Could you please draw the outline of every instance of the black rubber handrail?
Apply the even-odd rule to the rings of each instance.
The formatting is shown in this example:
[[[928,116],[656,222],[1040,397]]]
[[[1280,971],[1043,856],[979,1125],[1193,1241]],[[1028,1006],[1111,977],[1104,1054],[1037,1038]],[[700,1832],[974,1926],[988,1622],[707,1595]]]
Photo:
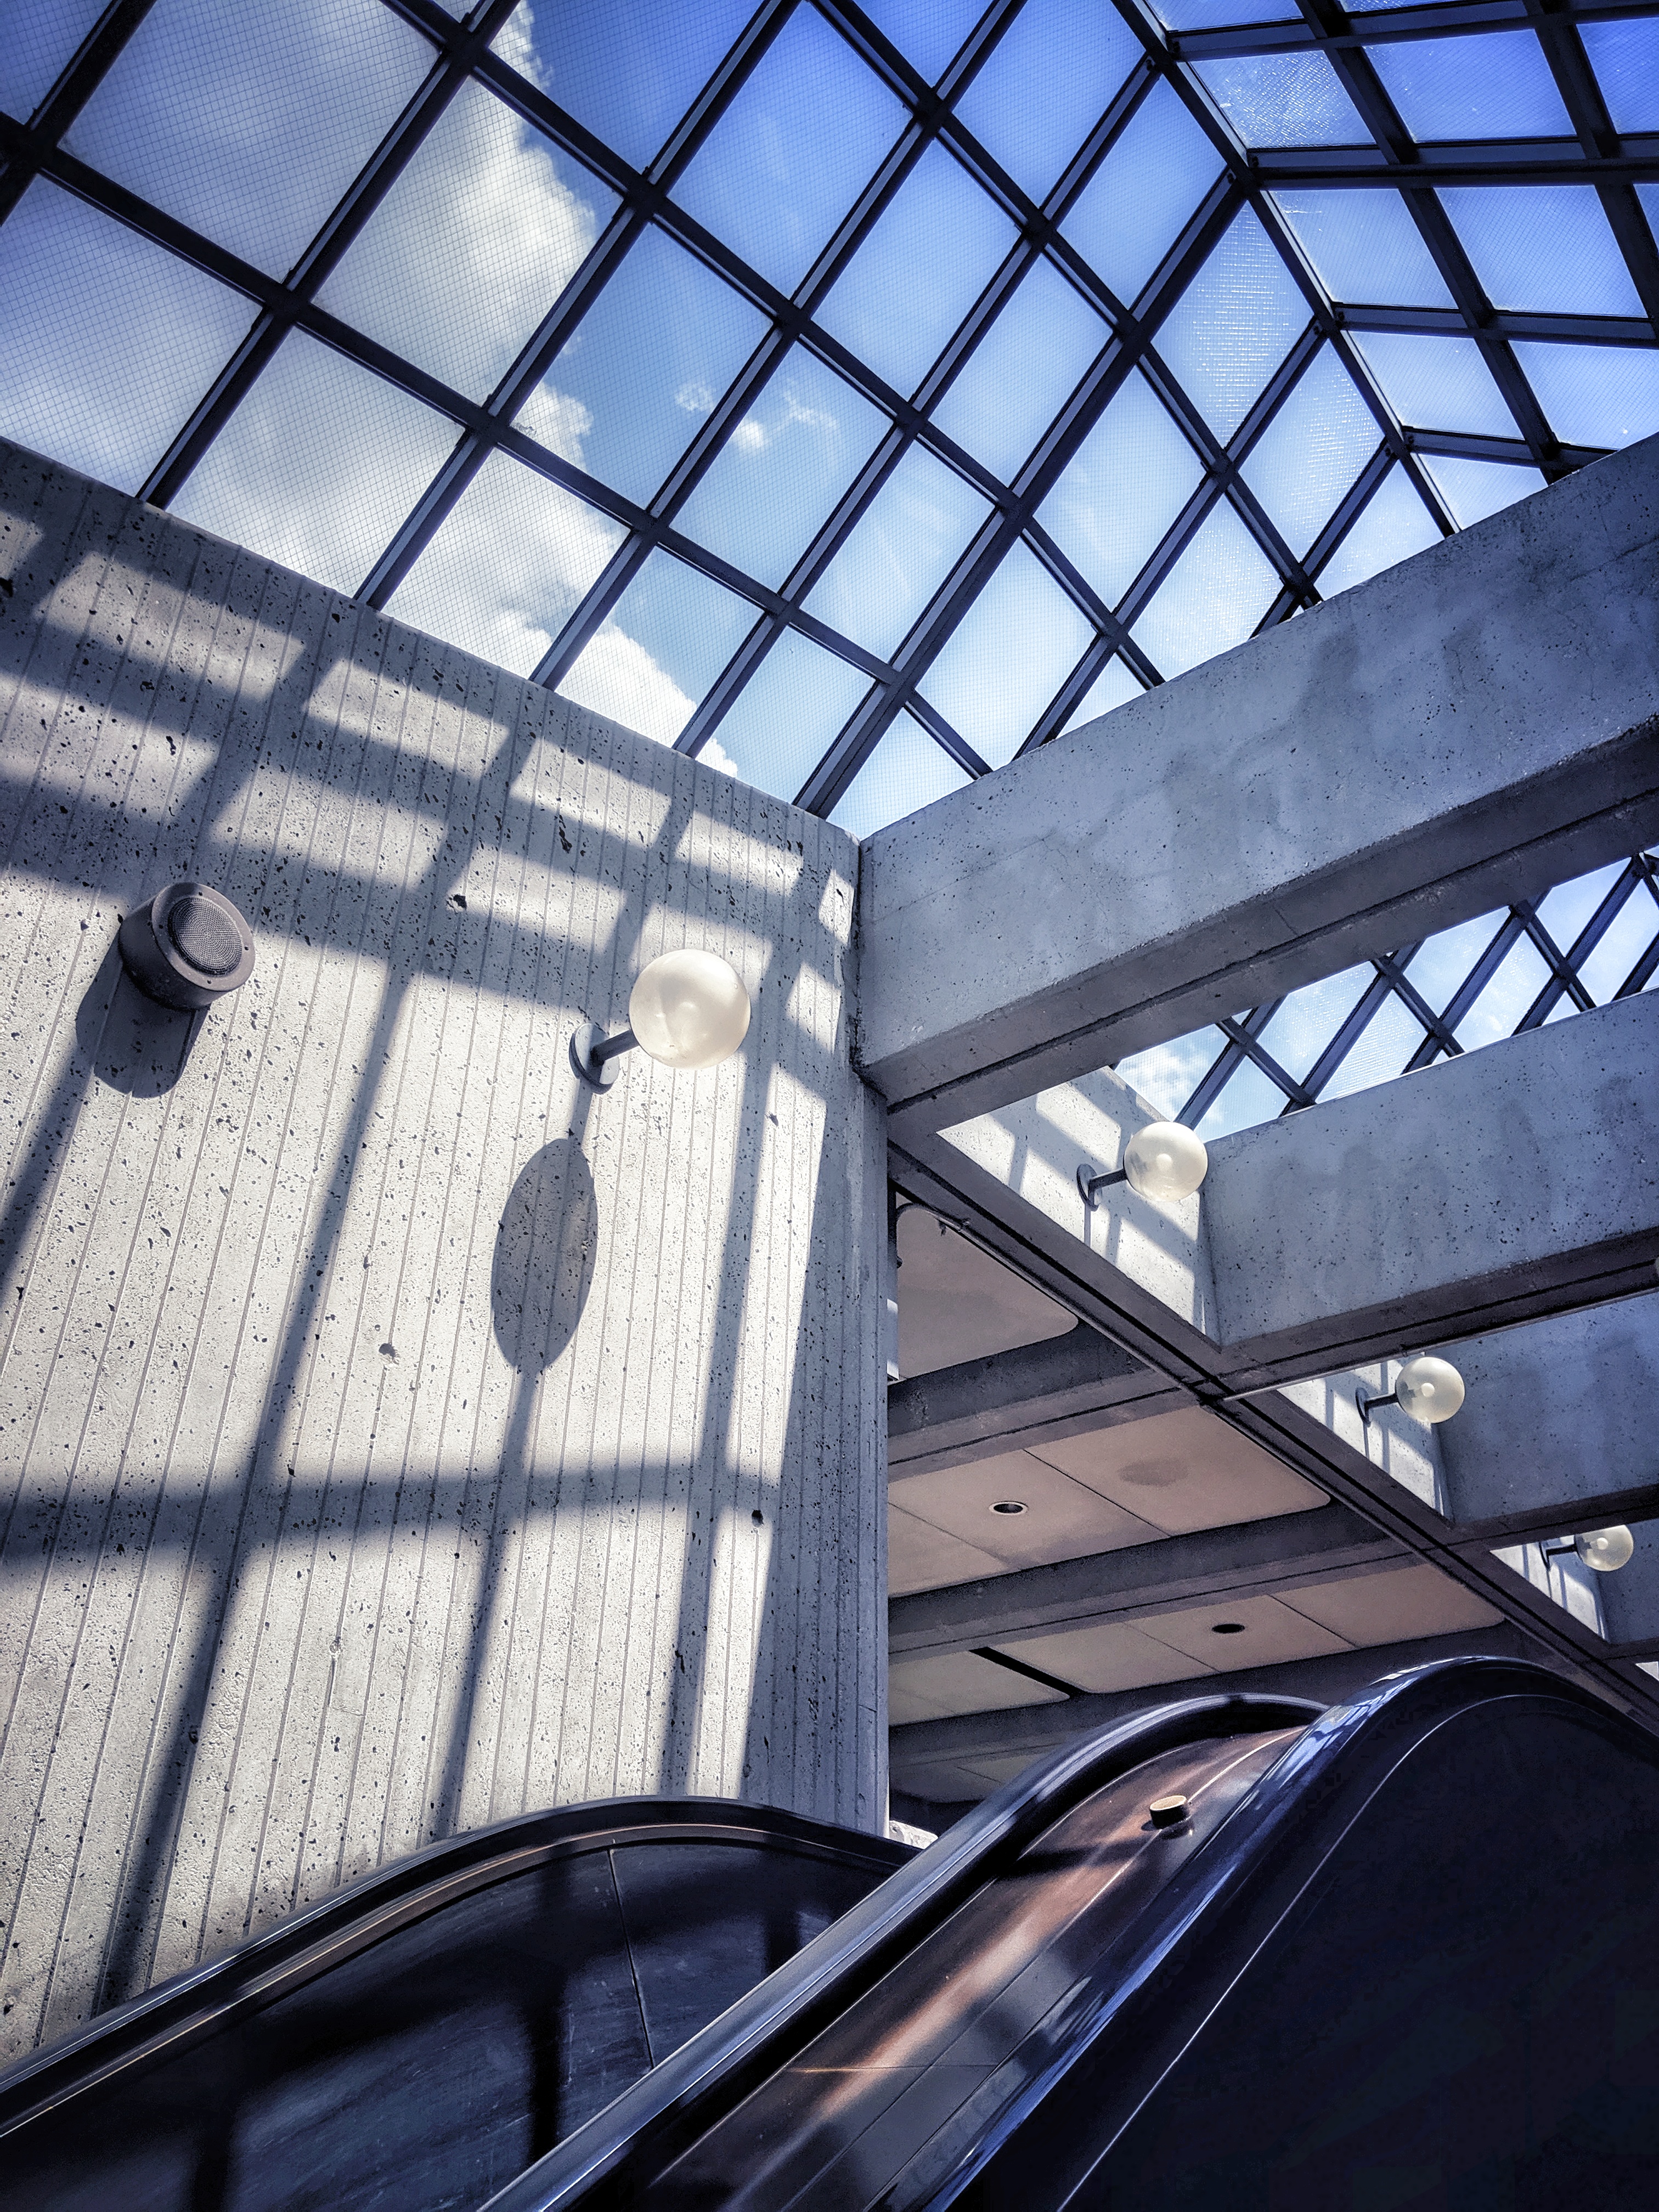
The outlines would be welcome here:
[[[1442,1727],[1475,1711],[1516,1702],[1539,1708],[1569,1705],[1600,1730],[1659,1764],[1659,1742],[1604,1700],[1547,1668],[1525,1661],[1474,1656],[1431,1662],[1386,1678],[1322,1717],[1261,1778],[1151,1902],[1091,1998],[1072,2005],[1047,2061],[988,2125],[971,2153],[925,2202],[925,2212],[946,2212],[965,2197],[975,2203],[1013,2205],[1069,2199],[1178,2056],[1172,2055],[1239,1978],[1305,1895],[1389,1778]],[[1079,2147],[1065,2187],[1050,2189],[1032,2166],[1034,2141],[1053,2158],[1059,2144]],[[1164,2021],[1173,1980],[1190,1972],[1201,1961],[1200,2001],[1189,1985],[1182,2020]],[[1109,2118],[1092,2053],[1111,2037]],[[1035,2138],[1021,2132],[1040,2113]]]
[[[714,2109],[727,2109],[754,2083],[784,2063],[971,1894],[1010,1867],[1026,1846],[1074,1804],[1149,1759],[1196,1742],[1316,1724],[1324,1709],[1308,1701],[1252,1694],[1190,1698],[1062,1747],[985,1802],[751,1991],[493,2197],[480,2212],[562,2212],[621,2179],[621,2169],[643,2154],[656,2166],[696,2136]]]
[[[434,1843],[327,1896],[233,1951],[181,1973],[99,2016],[76,2034],[31,2054],[0,2074],[0,2138],[120,2071],[171,2055],[309,1982],[347,1959],[467,1895],[565,1856],[667,1838],[775,1848],[889,1870],[914,1856],[908,1847],[767,1807],[694,1798],[623,1798],[537,1811]]]

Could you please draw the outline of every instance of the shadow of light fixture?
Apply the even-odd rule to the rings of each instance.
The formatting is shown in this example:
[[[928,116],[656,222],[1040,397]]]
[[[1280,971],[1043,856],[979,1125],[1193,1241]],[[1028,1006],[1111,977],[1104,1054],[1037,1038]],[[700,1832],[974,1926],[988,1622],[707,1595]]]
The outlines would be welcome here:
[[[1208,1165],[1206,1148],[1194,1132],[1176,1122],[1152,1122],[1138,1130],[1124,1147],[1121,1167],[1111,1171],[1095,1173],[1087,1161],[1079,1164],[1076,1180],[1085,1208],[1092,1212],[1097,1206],[1099,1191],[1125,1181],[1138,1195],[1166,1203],[1180,1200],[1197,1190],[1204,1181]]]
[[[1427,1354],[1407,1360],[1399,1370],[1395,1391],[1386,1395],[1367,1397],[1363,1388],[1355,1393],[1355,1401],[1363,1424],[1369,1428],[1371,1413],[1381,1406],[1395,1405],[1415,1419],[1435,1425],[1451,1418],[1463,1404],[1466,1393],[1462,1376],[1449,1362]]]
[[[1566,1542],[1554,1545],[1540,1540],[1539,1547],[1547,1571],[1551,1559],[1573,1553],[1590,1569],[1601,1573],[1615,1571],[1626,1565],[1633,1555],[1635,1540],[1629,1528],[1622,1524],[1578,1534]]]
[[[177,1011],[200,1011],[241,988],[253,971],[255,949],[251,930],[237,908],[219,891],[192,879],[169,884],[122,922],[118,940],[121,960],[137,988],[154,1001]]]
[[[583,1024],[573,1036],[569,1048],[572,1068],[582,1081],[598,1091],[608,1090],[616,1080],[619,1056],[636,1047],[670,1068],[697,1069],[718,1065],[735,1053],[748,1031],[751,1009],[748,992],[732,965],[714,953],[690,949],[664,954],[647,965],[635,982],[629,1001],[629,1028],[608,1037],[596,1024]]]

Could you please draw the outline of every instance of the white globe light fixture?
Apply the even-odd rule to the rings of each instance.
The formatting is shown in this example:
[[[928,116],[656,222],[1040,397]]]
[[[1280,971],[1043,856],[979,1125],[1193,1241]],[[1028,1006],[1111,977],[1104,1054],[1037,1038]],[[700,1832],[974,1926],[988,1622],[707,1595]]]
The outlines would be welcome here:
[[[1126,1181],[1138,1195],[1162,1203],[1174,1203],[1198,1190],[1207,1171],[1207,1150],[1194,1132],[1178,1123],[1164,1121],[1147,1124],[1131,1137],[1124,1148],[1121,1166],[1115,1170],[1096,1174],[1088,1162],[1079,1164],[1076,1182],[1085,1208],[1091,1212],[1097,1209],[1100,1190]]]
[[[1545,1561],[1571,1553],[1595,1572],[1614,1572],[1626,1565],[1633,1555],[1635,1540],[1626,1526],[1616,1525],[1577,1534],[1569,1542],[1553,1546],[1540,1542],[1540,1549]]]
[[[1363,1389],[1356,1393],[1356,1403],[1364,1424],[1369,1427],[1371,1412],[1382,1406],[1395,1405],[1418,1420],[1434,1425],[1452,1417],[1462,1406],[1466,1394],[1464,1382],[1457,1370],[1449,1361],[1430,1355],[1419,1355],[1405,1362],[1399,1370],[1395,1390],[1387,1395],[1367,1397]]]
[[[595,1024],[586,1024],[572,1036],[570,1062],[579,1079],[596,1090],[606,1090],[615,1082],[620,1056],[635,1047],[668,1067],[695,1069],[716,1066],[734,1054],[748,1032],[751,1009],[748,991],[732,967],[717,955],[693,949],[667,953],[650,963],[635,982],[629,1002],[629,1027],[609,1037]]]

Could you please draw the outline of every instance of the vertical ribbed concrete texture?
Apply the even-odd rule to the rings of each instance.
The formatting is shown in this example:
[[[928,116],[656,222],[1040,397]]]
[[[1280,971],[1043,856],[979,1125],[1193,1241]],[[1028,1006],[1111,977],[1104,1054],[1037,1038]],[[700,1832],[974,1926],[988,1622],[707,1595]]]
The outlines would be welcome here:
[[[884,1817],[885,1729],[881,1121],[848,1060],[856,847],[835,829],[290,574],[15,448],[0,447],[0,773],[3,777],[5,1150],[0,1522],[0,2052],[16,2053],[426,1840],[540,1804],[651,1791],[744,1796],[870,1829]],[[566,1059],[578,1018],[620,1027],[638,968],[681,944],[723,953],[754,994],[749,1039],[723,1068],[678,1076],[634,1054],[610,1094],[586,1092]],[[214,884],[250,918],[258,959],[246,988],[204,1015],[170,1015],[138,996],[113,951],[118,920],[170,879]]]

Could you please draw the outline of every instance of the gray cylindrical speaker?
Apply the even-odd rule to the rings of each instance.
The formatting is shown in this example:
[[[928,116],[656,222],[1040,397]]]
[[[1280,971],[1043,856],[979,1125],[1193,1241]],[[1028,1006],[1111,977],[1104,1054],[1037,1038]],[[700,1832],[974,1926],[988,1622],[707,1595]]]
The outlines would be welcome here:
[[[124,965],[140,990],[160,1004],[181,1011],[196,1011],[212,1005],[245,984],[254,965],[254,944],[249,927],[234,903],[214,889],[193,880],[170,884],[123,922],[118,940]]]

